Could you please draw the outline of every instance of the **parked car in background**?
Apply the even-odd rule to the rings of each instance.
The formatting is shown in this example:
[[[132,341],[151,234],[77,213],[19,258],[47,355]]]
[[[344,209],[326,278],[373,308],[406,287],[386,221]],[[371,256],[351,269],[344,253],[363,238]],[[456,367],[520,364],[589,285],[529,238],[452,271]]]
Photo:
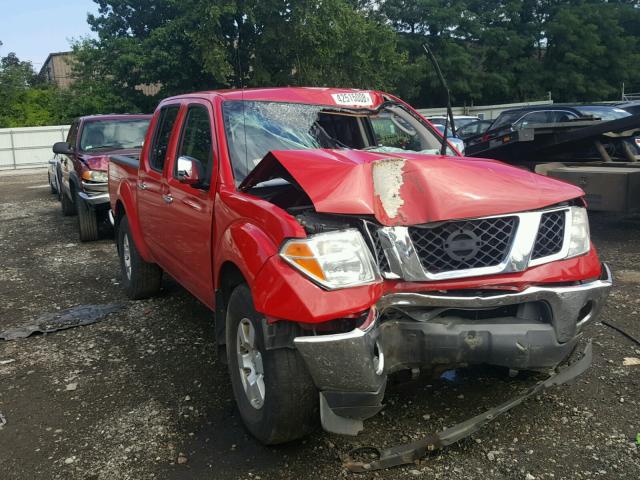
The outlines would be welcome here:
[[[615,107],[626,111],[634,115],[639,114],[640,114],[640,101],[629,101],[627,102],[623,102],[615,104]]]
[[[484,133],[490,126],[493,122],[493,120],[478,120],[468,123],[462,127],[456,129],[456,135],[460,138],[464,140],[466,138]]]
[[[59,165],[58,186],[63,214],[68,216],[77,214],[80,241],[89,241],[98,239],[100,221],[106,219],[109,203],[107,170],[109,155],[117,153],[137,156],[141,150],[151,115],[116,114],[87,116],[76,119],[72,124],[66,141],[54,144],[53,151],[57,156],[56,165]]]
[[[570,107],[551,105],[545,105],[543,106],[532,106],[506,110],[500,113],[486,131],[483,136],[485,140],[501,134],[503,130],[512,130],[525,128],[529,125],[534,124],[543,124],[560,123],[579,119],[584,116],[580,111],[574,108]]]
[[[460,128],[465,126],[480,119],[476,116],[458,115],[454,115],[454,120],[456,131]],[[447,122],[447,117],[442,115],[437,116],[432,116],[426,117],[429,121],[435,124],[439,124],[443,125]]]
[[[307,434],[319,420],[327,431],[355,435],[363,428],[363,421],[381,411],[388,377],[397,371],[421,369],[433,373],[470,364],[491,364],[513,369],[549,371],[574,351],[584,327],[596,319],[611,286],[611,274],[591,244],[583,191],[575,186],[495,161],[440,155],[442,137],[410,105],[384,92],[322,88],[265,88],[188,94],[162,100],[155,112],[139,159],[115,154],[109,162],[109,191],[123,286],[130,299],[144,298],[159,292],[164,271],[214,311],[216,344],[227,360],[233,393],[242,419],[248,430],[265,444],[285,443]]]
[[[465,150],[465,144],[463,140],[457,135],[453,135],[449,127],[447,127],[447,139],[451,144],[455,146],[458,151],[464,156]],[[445,135],[445,125],[441,124],[433,123],[433,126],[439,131],[441,135]]]
[[[555,105],[532,106],[506,110],[499,115],[482,135],[465,137],[465,144],[467,148],[491,141],[512,131],[548,124],[553,124],[583,121],[599,120],[606,122],[630,116],[630,113],[614,105],[600,104],[588,104],[566,105],[555,104]],[[639,148],[640,142],[629,140],[616,141],[616,139],[612,139],[604,146],[610,157],[625,158],[624,148],[628,148],[622,144],[627,144],[635,150]],[[578,157],[589,158],[598,156],[595,148],[590,147],[581,152],[577,152]]]
[[[56,195],[60,201],[60,174],[61,176],[60,165],[58,154],[48,161],[48,169],[47,173],[48,177],[48,181],[50,188],[51,193]]]
[[[629,101],[621,103],[615,105],[616,107],[625,111],[633,115],[640,115],[640,101]],[[637,150],[636,153],[640,156],[640,136],[636,136],[633,143],[635,144]]]

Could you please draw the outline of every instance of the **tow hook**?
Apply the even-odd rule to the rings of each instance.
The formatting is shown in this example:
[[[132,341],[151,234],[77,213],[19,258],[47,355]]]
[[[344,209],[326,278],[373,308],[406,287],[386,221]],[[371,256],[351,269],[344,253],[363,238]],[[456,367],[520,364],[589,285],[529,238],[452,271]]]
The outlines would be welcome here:
[[[424,458],[431,452],[453,444],[471,435],[501,415],[548,388],[566,383],[580,375],[587,370],[592,361],[592,345],[590,340],[584,349],[582,359],[556,372],[545,380],[536,384],[519,396],[511,399],[487,411],[442,431],[413,442],[382,450],[372,446],[360,447],[353,450],[343,458],[343,467],[353,472],[366,472],[415,463]],[[354,461],[354,456],[366,453],[372,453],[377,458],[369,462]]]

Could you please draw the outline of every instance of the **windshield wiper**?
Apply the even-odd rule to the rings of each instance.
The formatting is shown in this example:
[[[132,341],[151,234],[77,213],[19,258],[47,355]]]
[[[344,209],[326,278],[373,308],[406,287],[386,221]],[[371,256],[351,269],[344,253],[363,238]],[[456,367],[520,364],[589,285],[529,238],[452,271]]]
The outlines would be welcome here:
[[[91,151],[100,149],[117,148],[122,148],[124,147],[120,144],[109,144],[107,145],[93,146],[89,149],[85,151]]]

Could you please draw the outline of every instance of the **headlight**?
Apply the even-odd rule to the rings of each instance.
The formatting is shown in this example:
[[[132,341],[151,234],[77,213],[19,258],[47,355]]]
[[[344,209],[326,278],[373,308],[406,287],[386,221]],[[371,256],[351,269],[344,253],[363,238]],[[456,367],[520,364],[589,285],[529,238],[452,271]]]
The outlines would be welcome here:
[[[98,182],[103,183],[108,181],[108,176],[107,172],[103,171],[97,171],[89,170],[82,173],[82,178],[87,181]]]
[[[335,289],[356,286],[374,282],[380,279],[373,258],[359,231],[354,229],[345,230],[318,234],[306,239],[293,239],[288,241],[283,245],[280,254],[283,259],[314,281],[329,289]]]
[[[570,223],[569,246],[567,256],[567,258],[573,257],[587,253],[590,249],[590,232],[588,218],[586,209],[582,207],[571,207],[570,212]]]

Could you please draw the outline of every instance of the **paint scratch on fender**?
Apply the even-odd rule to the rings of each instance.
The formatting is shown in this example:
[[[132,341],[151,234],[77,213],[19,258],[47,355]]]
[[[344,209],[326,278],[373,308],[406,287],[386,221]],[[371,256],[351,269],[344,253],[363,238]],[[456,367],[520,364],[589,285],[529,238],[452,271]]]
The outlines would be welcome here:
[[[392,219],[398,216],[399,210],[405,203],[400,194],[400,190],[403,184],[403,172],[405,164],[405,159],[385,159],[374,162],[372,166],[374,194],[378,197],[387,216]]]

